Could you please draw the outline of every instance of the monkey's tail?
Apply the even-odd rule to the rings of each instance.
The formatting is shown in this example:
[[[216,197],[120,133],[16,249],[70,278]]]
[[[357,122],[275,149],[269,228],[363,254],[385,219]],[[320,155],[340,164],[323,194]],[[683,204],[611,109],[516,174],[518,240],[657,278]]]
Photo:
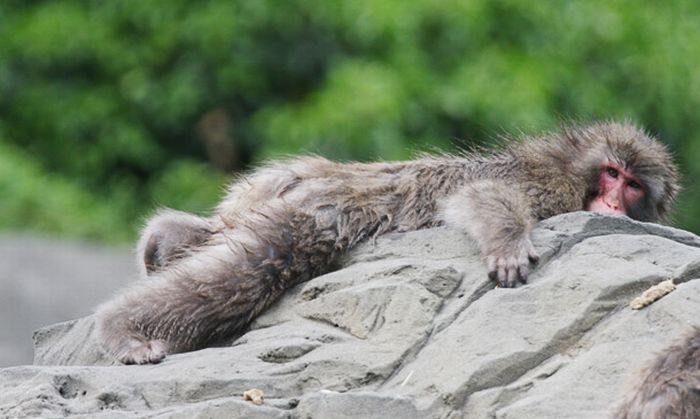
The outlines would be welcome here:
[[[197,349],[232,336],[281,295],[285,289],[328,271],[342,251],[377,229],[371,226],[352,232],[341,220],[346,219],[334,208],[317,210],[310,214],[281,205],[268,205],[256,211],[251,211],[237,221],[233,228],[218,235],[214,241],[166,270],[135,284],[113,300],[98,308],[97,315],[99,336],[106,350],[125,363],[157,362],[167,353]]]

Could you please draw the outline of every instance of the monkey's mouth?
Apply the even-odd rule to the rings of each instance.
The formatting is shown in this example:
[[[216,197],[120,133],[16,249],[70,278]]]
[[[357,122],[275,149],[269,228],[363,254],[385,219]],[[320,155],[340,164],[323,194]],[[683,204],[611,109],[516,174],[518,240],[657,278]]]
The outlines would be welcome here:
[[[610,215],[625,215],[626,213],[620,204],[613,204],[606,202],[604,198],[598,197],[593,199],[588,206],[587,210],[593,212],[601,214]]]

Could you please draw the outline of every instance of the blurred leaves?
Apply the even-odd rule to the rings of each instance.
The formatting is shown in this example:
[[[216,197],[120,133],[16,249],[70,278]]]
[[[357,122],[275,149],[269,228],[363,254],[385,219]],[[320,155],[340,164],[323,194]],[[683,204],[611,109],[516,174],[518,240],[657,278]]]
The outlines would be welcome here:
[[[700,3],[692,1],[575,0],[570,2],[510,0],[436,1],[236,0],[166,0],[107,2],[94,0],[6,1],[0,4],[0,183],[3,193],[0,227],[30,228],[118,241],[131,238],[140,218],[158,204],[201,212],[212,206],[221,194],[226,170],[244,170],[267,158],[310,151],[340,159],[407,158],[416,150],[488,142],[502,131],[534,132],[555,127],[561,119],[631,118],[660,136],[676,151],[687,182],[678,218],[680,226],[700,232],[700,190],[693,181],[700,173],[700,134],[696,109],[700,103]]]
[[[84,237],[111,242],[122,242],[131,238],[137,226],[132,219],[136,212],[136,207],[128,199],[102,200],[77,187],[67,179],[45,172],[27,154],[0,142],[0,196],[4,197],[0,202],[0,229],[28,229],[50,233],[79,235]],[[124,193],[123,189],[115,186],[112,196],[117,198]]]

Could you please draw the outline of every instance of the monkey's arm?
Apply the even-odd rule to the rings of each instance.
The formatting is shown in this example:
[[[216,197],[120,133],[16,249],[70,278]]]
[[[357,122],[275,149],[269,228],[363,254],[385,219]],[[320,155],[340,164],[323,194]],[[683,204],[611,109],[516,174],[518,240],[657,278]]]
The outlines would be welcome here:
[[[539,258],[531,243],[530,234],[535,221],[532,216],[530,207],[525,196],[512,186],[497,180],[482,180],[467,184],[442,202],[441,216],[445,224],[461,229],[476,239],[486,260],[490,279],[497,279],[499,284],[504,287],[514,287],[527,281],[530,262],[536,262]]]

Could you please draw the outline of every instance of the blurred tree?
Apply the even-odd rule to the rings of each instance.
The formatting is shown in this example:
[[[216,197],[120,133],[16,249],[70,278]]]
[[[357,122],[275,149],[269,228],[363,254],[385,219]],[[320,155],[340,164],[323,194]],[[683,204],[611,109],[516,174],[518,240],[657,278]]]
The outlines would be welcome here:
[[[631,118],[665,139],[676,152],[688,180],[678,216],[679,226],[700,232],[700,191],[692,181],[700,172],[700,132],[695,110],[700,103],[700,3],[693,1],[574,0],[570,2],[510,0],[434,1],[236,0],[165,0],[110,2],[91,0],[5,1],[0,4],[0,153],[3,194],[1,227],[32,228],[120,241],[133,235],[134,220],[158,203],[201,212],[216,201],[226,172],[238,171],[269,157],[313,151],[339,159],[407,158],[416,150],[490,142],[498,133],[552,129],[562,119]]]

